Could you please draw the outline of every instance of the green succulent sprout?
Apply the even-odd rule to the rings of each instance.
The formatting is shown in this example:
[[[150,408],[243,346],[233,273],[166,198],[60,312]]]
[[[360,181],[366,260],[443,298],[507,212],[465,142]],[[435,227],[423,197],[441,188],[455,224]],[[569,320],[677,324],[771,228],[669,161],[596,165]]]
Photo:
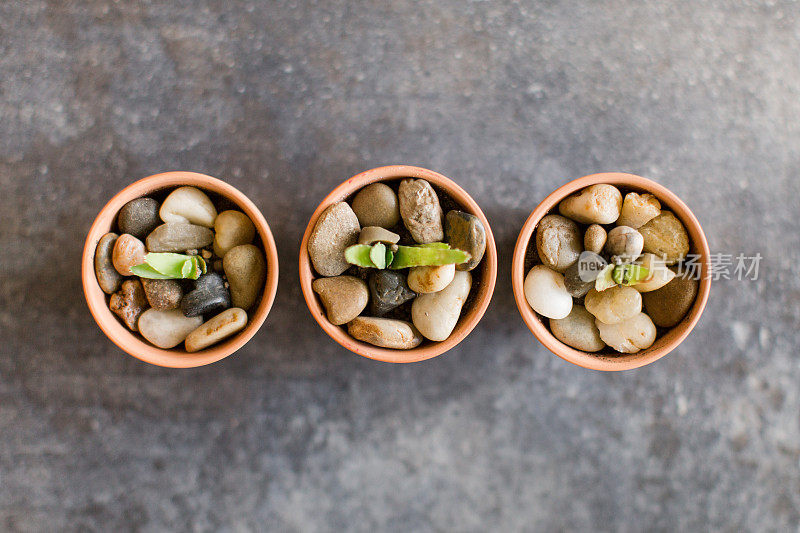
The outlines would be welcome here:
[[[141,264],[131,267],[131,271],[136,275],[142,278],[153,279],[197,279],[208,271],[206,263],[202,257],[197,255],[193,256],[173,253],[148,253],[145,257],[145,262]]]
[[[398,246],[396,251],[392,252],[382,243],[377,243],[371,246],[361,244],[348,247],[345,251],[345,260],[349,263],[365,268],[392,269],[399,269],[417,266],[438,266],[450,264],[460,264],[468,261],[471,257],[469,253],[455,249],[451,249],[447,243],[435,243],[413,246]]]
[[[617,285],[632,286],[641,283],[647,279],[650,274],[649,269],[643,266],[635,264],[627,264],[617,265],[609,264],[601,270],[595,282],[595,289],[598,291],[603,291]]]

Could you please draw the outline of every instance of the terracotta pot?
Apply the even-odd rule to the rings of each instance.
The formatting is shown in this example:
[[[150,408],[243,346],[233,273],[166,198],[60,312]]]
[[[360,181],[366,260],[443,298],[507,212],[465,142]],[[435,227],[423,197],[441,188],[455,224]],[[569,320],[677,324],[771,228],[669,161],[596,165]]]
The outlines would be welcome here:
[[[215,362],[229,356],[243,346],[260,328],[267,316],[273,303],[278,283],[278,258],[276,246],[268,224],[259,210],[245,195],[231,185],[212,177],[198,173],[177,171],[154,175],[134,182],[114,196],[102,209],[89,230],[85,244],[82,261],[82,278],[85,297],[91,313],[97,323],[109,339],[127,353],[143,361],[164,367],[181,368],[195,367]],[[249,320],[246,328],[233,337],[199,352],[187,353],[182,346],[167,350],[158,348],[150,344],[139,335],[128,330],[108,308],[108,297],[100,288],[97,282],[94,269],[94,257],[96,246],[101,237],[114,227],[118,212],[127,202],[159,191],[185,185],[193,186],[219,195],[231,201],[252,220],[263,245],[267,264],[267,276],[261,300],[257,307],[248,313]]]
[[[490,302],[496,281],[497,267],[497,256],[495,243],[488,221],[476,202],[456,183],[442,175],[427,169],[412,166],[397,165],[376,168],[363,172],[347,180],[332,191],[321,203],[311,217],[301,243],[299,261],[300,282],[305,301],[312,315],[326,333],[343,347],[361,356],[385,362],[402,363],[416,362],[438,356],[454,347],[466,337],[479,322]],[[312,283],[316,276],[310,261],[307,248],[308,240],[319,216],[328,206],[349,198],[360,189],[372,183],[394,181],[409,177],[425,179],[435,187],[447,193],[463,210],[478,217],[486,230],[486,251],[480,266],[473,270],[473,287],[478,286],[476,297],[468,308],[464,309],[454,330],[445,341],[433,342],[426,340],[418,347],[407,350],[398,350],[381,348],[356,340],[347,333],[346,326],[335,326],[328,321],[324,309],[312,288]]]
[[[559,357],[582,367],[605,371],[614,371],[632,369],[652,363],[674,350],[687,336],[697,323],[707,303],[711,284],[709,276],[710,254],[707,241],[699,222],[685,203],[665,187],[651,180],[635,175],[623,173],[601,173],[587,176],[574,180],[559,188],[547,197],[534,209],[521,230],[515,248],[512,263],[512,285],[517,306],[525,323],[541,343]],[[698,293],[693,306],[681,322],[659,337],[651,347],[634,354],[624,354],[608,355],[583,352],[566,345],[553,336],[546,323],[528,304],[523,291],[523,284],[526,273],[524,262],[528,246],[535,246],[532,236],[540,220],[557,206],[562,199],[590,185],[602,183],[610,184],[635,192],[648,192],[657,197],[664,208],[673,212],[685,226],[690,238],[690,253],[700,255],[698,261],[701,265],[701,278]]]

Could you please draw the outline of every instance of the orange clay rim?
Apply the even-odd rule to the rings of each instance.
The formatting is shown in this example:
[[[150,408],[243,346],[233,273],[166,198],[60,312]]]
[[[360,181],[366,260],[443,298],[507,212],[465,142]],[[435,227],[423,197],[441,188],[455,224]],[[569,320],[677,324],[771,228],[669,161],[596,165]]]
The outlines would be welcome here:
[[[402,165],[394,165],[367,170],[347,180],[334,189],[320,204],[312,215],[302,239],[299,257],[299,269],[301,289],[308,308],[315,320],[330,337],[345,348],[358,355],[380,361],[395,363],[406,363],[422,361],[442,354],[456,346],[471,332],[481,319],[489,304],[495,287],[497,272],[497,255],[495,241],[488,221],[477,203],[457,184],[443,175],[421,167]],[[482,276],[476,299],[468,311],[463,313],[451,335],[445,341],[437,342],[426,341],[415,349],[403,350],[382,348],[358,341],[349,335],[344,326],[335,326],[328,321],[324,309],[312,289],[312,285],[315,275],[307,250],[308,240],[318,218],[328,206],[346,199],[365,186],[376,182],[393,180],[398,178],[422,178],[443,190],[465,211],[478,217],[486,230],[486,250],[482,263]]]
[[[709,297],[711,282],[709,277],[710,255],[708,243],[699,221],[683,201],[663,185],[637,175],[613,172],[589,175],[569,182],[556,190],[544,199],[533,211],[523,226],[515,246],[511,267],[512,287],[517,306],[524,321],[530,330],[543,345],[556,355],[567,361],[582,367],[602,371],[616,371],[633,369],[647,365],[670,353],[687,337],[700,319]],[[686,228],[690,238],[690,253],[698,254],[701,271],[701,278],[695,302],[683,320],[663,335],[649,348],[634,354],[621,354],[617,356],[608,356],[579,351],[563,343],[554,337],[541,317],[528,304],[524,294],[524,261],[528,246],[533,245],[532,236],[539,221],[569,195],[593,184],[611,184],[637,192],[647,192],[656,196],[664,208],[670,210],[679,218]]]
[[[83,253],[81,271],[84,293],[90,312],[105,335],[121,349],[137,359],[159,366],[174,368],[191,368],[216,362],[234,353],[252,338],[264,322],[273,304],[277,289],[279,273],[277,249],[269,226],[259,209],[239,190],[219,179],[193,172],[173,171],[150,176],[137,181],[126,187],[114,196],[102,209],[93,223],[87,236]],[[254,311],[248,312],[248,323],[244,330],[227,340],[199,352],[189,353],[178,347],[167,350],[157,348],[126,328],[108,308],[107,296],[98,285],[94,269],[94,255],[97,244],[101,237],[110,231],[122,206],[134,199],[146,196],[160,190],[179,186],[194,186],[220,195],[235,203],[253,222],[262,241],[266,257],[267,275],[260,303]]]

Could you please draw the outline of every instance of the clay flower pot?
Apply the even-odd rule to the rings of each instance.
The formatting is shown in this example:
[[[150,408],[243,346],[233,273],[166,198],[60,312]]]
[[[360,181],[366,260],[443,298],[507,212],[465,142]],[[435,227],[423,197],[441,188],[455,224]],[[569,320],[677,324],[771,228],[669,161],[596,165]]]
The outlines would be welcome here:
[[[454,347],[466,337],[478,323],[489,305],[496,281],[497,267],[497,255],[495,243],[488,221],[478,205],[461,187],[443,175],[424,168],[402,165],[396,165],[376,168],[363,172],[347,180],[332,191],[319,205],[310,219],[300,246],[299,265],[300,282],[304,298],[313,317],[330,337],[345,348],[359,355],[381,361],[397,363],[417,362],[438,356]],[[486,230],[486,250],[480,266],[473,273],[473,293],[475,297],[469,307],[465,307],[454,330],[446,340],[439,342],[424,341],[419,347],[406,350],[385,349],[358,341],[349,335],[345,326],[335,326],[328,321],[325,311],[312,287],[312,282],[317,276],[312,266],[308,252],[308,240],[319,216],[330,205],[348,199],[362,188],[372,183],[394,181],[409,177],[425,179],[432,185],[444,192],[459,205],[460,209],[478,217]]]
[[[212,177],[198,173],[176,171],[149,176],[133,183],[115,195],[102,209],[93,223],[86,238],[82,260],[82,279],[85,297],[91,313],[99,326],[109,339],[127,353],[143,361],[164,367],[181,368],[197,367],[215,362],[229,356],[243,346],[260,328],[267,316],[273,303],[278,283],[278,258],[276,246],[268,224],[259,210],[245,195],[231,185]],[[166,189],[172,189],[181,186],[193,186],[218,195],[232,202],[253,221],[264,249],[267,265],[267,276],[259,305],[248,313],[249,320],[245,329],[228,339],[204,350],[187,354],[182,345],[168,350],[157,348],[124,326],[109,309],[106,295],[97,283],[94,267],[94,257],[97,244],[101,237],[113,229],[119,211],[127,202]]]
[[[623,173],[601,173],[587,176],[571,181],[554,191],[537,206],[526,221],[518,237],[512,260],[512,285],[517,306],[525,322],[531,331],[546,348],[567,361],[586,368],[605,371],[627,370],[650,364],[671,352],[685,339],[697,323],[707,303],[711,282],[708,276],[710,267],[710,254],[707,241],[699,222],[685,203],[667,188],[651,180],[635,175]],[[620,354],[588,353],[577,350],[561,342],[550,332],[546,323],[530,306],[525,297],[523,286],[525,275],[525,259],[528,246],[535,246],[532,237],[540,220],[557,206],[562,199],[586,187],[595,184],[611,184],[630,191],[651,193],[661,202],[662,207],[672,211],[684,225],[690,237],[690,253],[699,255],[701,278],[696,298],[693,305],[681,322],[659,337],[651,347],[634,354]]]

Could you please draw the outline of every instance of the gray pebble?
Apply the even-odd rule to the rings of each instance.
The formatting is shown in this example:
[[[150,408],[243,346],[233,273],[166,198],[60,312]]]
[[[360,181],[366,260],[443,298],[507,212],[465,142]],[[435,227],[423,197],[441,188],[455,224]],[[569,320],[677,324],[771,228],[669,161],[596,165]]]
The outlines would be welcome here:
[[[389,186],[383,183],[374,183],[363,188],[357,193],[352,202],[352,207],[362,227],[375,226],[390,229],[397,225],[400,219],[400,213],[397,195]]]
[[[178,281],[170,279],[154,279],[140,278],[148,301],[151,307],[158,310],[169,310],[177,308],[180,304],[183,293],[181,285]]]
[[[118,225],[121,232],[130,234],[140,239],[144,238],[158,226],[161,222],[159,216],[159,203],[155,200],[151,198],[139,198],[126,203],[120,210],[118,216]]]
[[[595,284],[595,281],[584,282],[579,275],[579,266],[580,262],[576,262],[567,269],[564,274],[565,278],[565,285],[568,293],[575,298],[583,298]]]
[[[119,290],[123,277],[115,268],[113,264],[113,251],[115,243],[119,236],[115,233],[106,233],[98,242],[95,252],[94,264],[97,281],[101,289],[107,294],[111,294]]]
[[[483,257],[486,247],[486,233],[482,223],[477,216],[461,211],[453,210],[448,212],[445,218],[445,232],[446,240],[451,247],[470,253],[471,257],[467,262],[456,266],[457,270],[468,271],[477,267]]]
[[[416,295],[408,286],[405,274],[397,271],[385,270],[380,270],[371,274],[369,280],[369,286],[371,297],[371,310],[374,315],[381,316],[387,313],[393,309],[414,298]]]
[[[159,226],[148,235],[146,239],[146,244],[148,252],[182,252],[192,249],[196,250],[209,245],[214,241],[214,233],[208,228],[187,223],[167,223]]]
[[[548,215],[543,217],[537,226],[535,240],[539,257],[544,265],[562,274],[569,266],[578,261],[582,248],[582,237],[577,225],[574,221],[559,215]]]
[[[215,313],[226,309],[231,306],[231,296],[223,277],[216,273],[210,272],[201,276],[195,282],[193,290],[185,295],[180,302],[181,310],[185,316],[190,317]]]

